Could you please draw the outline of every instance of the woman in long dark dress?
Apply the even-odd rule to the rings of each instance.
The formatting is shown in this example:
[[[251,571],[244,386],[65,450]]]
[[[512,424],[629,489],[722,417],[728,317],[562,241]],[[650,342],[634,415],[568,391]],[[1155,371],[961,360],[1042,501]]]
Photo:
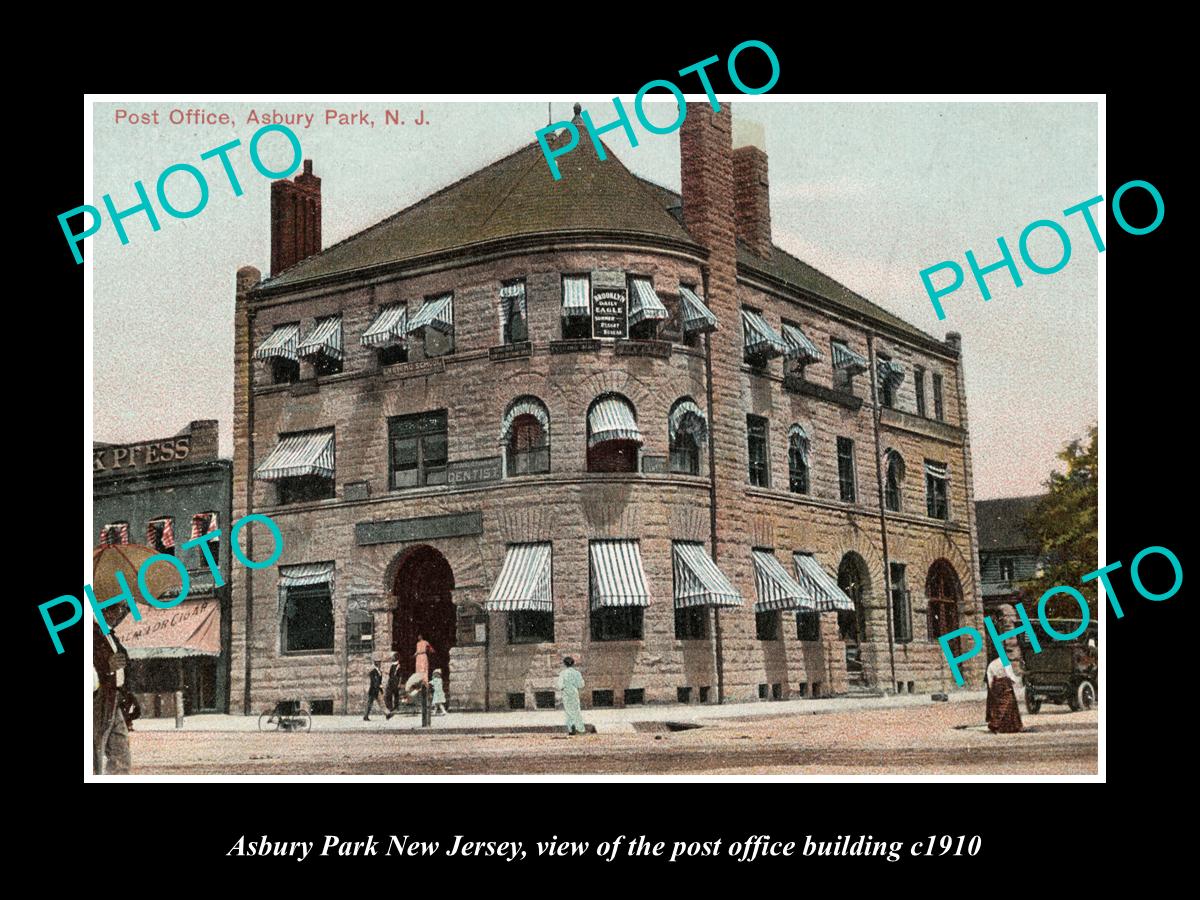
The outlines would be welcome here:
[[[1023,726],[1019,711],[1016,687],[1017,683],[1015,673],[1006,659],[999,656],[988,665],[986,672],[987,687],[986,714],[989,731],[996,733],[1014,733],[1022,731]]]

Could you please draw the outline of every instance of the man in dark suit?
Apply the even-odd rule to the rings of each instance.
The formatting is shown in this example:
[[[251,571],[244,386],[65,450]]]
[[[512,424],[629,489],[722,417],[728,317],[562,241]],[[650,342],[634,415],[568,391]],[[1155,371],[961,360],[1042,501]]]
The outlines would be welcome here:
[[[128,612],[127,606],[120,604],[103,609],[103,614],[110,629],[108,636],[104,634],[93,617],[93,741],[95,774],[129,774],[131,761],[127,724],[122,711],[122,697],[128,656],[112,631]]]
[[[390,665],[387,681],[387,687],[384,699],[387,710],[386,718],[390,720],[400,702],[400,685],[401,677],[398,660]]]
[[[373,660],[372,668],[369,674],[368,701],[364,721],[370,721],[369,717],[373,704],[380,699],[382,682],[382,674],[378,660]]]

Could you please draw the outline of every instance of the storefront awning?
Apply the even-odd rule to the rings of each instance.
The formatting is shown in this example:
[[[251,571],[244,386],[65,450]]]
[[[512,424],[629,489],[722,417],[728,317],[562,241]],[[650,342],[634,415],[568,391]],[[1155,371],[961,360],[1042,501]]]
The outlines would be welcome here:
[[[795,360],[805,364],[819,361],[823,358],[821,353],[814,343],[798,327],[784,323],[782,327],[782,337],[788,348],[784,356],[788,359]]]
[[[758,312],[742,308],[742,317],[745,353],[750,356],[768,358],[782,355],[787,352],[788,346]]]
[[[785,570],[772,552],[763,550],[752,550],[755,571],[758,600],[755,604],[755,612],[767,612],[777,610],[804,610],[811,611],[815,609],[815,602],[810,593],[802,588]]]
[[[798,582],[814,600],[817,611],[825,612],[842,610],[851,612],[854,608],[854,604],[837,583],[820,565],[812,554],[796,552],[793,556]]]
[[[320,562],[318,563],[306,563],[279,567],[279,586],[284,587],[298,587],[319,584],[329,583],[332,579],[334,572],[334,562]]]
[[[628,325],[633,326],[642,321],[651,320],[661,321],[669,317],[668,311],[657,295],[649,279],[641,278],[630,278],[631,293],[628,317]]]
[[[342,319],[340,314],[321,319],[317,321],[313,330],[300,344],[297,351],[300,357],[306,358],[323,354],[333,360],[341,360],[343,356]]]
[[[334,434],[332,430],[293,435],[282,438],[266,459],[257,469],[255,475],[258,479],[271,480],[308,475],[315,475],[334,478]]]
[[[255,358],[264,359],[281,358],[293,361],[298,361],[299,323],[292,323],[276,327],[268,338],[256,349],[254,354]]]
[[[607,397],[595,403],[588,415],[588,425],[589,429],[588,446],[592,447],[604,442],[618,440],[628,440],[642,444],[642,437],[635,420],[633,410],[625,400],[617,397]]]
[[[700,333],[713,331],[717,328],[718,322],[717,318],[691,289],[681,286],[680,293],[682,308],[682,328],[687,333]]]
[[[743,600],[700,543],[674,542],[672,548],[674,583],[674,601],[677,608],[704,606],[734,607],[742,605]]]
[[[878,360],[877,365],[878,379],[881,384],[888,383],[893,389],[901,384],[904,379],[904,370],[902,365],[890,360]]]
[[[707,438],[707,421],[704,413],[696,403],[689,399],[679,402],[672,411],[669,418],[669,441],[674,442],[678,433],[683,432],[691,435],[699,447]]]
[[[174,607],[165,610],[140,603],[141,621],[136,621],[129,615],[115,629],[116,636],[125,647],[130,659],[177,658],[195,656],[218,656],[220,652],[220,607],[216,599],[186,600]]]
[[[414,333],[426,327],[432,327],[444,334],[451,334],[453,330],[454,319],[453,312],[453,294],[447,294],[437,298],[426,301],[413,317],[409,320],[408,333]]]
[[[586,276],[568,276],[563,278],[563,293],[562,316],[568,318],[585,318],[590,316],[590,279]]]
[[[638,542],[633,540],[603,540],[590,542],[591,608],[612,607],[645,607],[649,605],[649,600]]]
[[[371,324],[361,337],[361,345],[379,348],[405,344],[407,334],[407,305],[402,303],[386,306],[381,309]]]
[[[866,359],[844,344],[835,342],[832,346],[832,364],[835,369],[846,369],[855,374],[865,372],[869,367]]]
[[[553,601],[551,589],[551,543],[513,544],[508,547],[502,570],[485,605],[486,609],[491,612],[532,611],[553,613]]]

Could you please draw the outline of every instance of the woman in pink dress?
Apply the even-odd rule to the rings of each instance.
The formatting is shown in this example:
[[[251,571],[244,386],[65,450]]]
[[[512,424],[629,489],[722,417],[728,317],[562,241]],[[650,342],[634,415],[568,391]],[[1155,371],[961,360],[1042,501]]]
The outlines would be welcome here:
[[[433,653],[434,649],[428,642],[424,640],[423,635],[418,634],[415,657],[415,672],[421,676],[422,681],[427,684],[429,680],[430,664],[430,657]]]

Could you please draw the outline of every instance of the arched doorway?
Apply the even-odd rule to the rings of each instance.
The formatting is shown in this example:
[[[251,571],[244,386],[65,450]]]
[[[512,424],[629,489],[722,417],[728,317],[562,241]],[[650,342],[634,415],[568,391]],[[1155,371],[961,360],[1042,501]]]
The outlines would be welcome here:
[[[866,598],[870,595],[869,574],[865,561],[856,552],[847,552],[839,565],[838,585],[854,603],[854,611],[838,611],[838,617],[840,636],[845,644],[846,669],[849,685],[866,685],[868,681],[862,659],[862,646],[866,641]]]
[[[928,632],[930,641],[937,641],[939,637],[959,628],[959,611],[962,598],[961,581],[949,560],[942,558],[933,563],[928,572],[925,591],[928,599]],[[954,638],[949,644],[955,656],[961,653],[959,645],[961,638]]]
[[[454,585],[453,572],[443,555],[434,548],[423,545],[406,550],[399,561],[392,590],[397,599],[392,622],[392,649],[397,653],[402,677],[406,680],[415,670],[415,649],[419,635],[432,645],[433,651],[430,657],[430,671],[441,668],[445,685],[449,688],[450,673],[449,668],[450,651],[456,640],[456,617],[451,595]]]

